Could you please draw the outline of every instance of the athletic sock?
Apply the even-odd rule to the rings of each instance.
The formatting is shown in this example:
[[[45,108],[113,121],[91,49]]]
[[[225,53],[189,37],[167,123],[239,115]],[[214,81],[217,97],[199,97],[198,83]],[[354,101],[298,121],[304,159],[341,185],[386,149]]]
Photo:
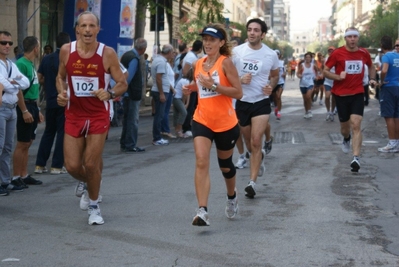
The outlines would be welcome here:
[[[204,208],[204,209],[207,213],[207,207],[203,206],[198,207],[200,208]]]
[[[236,193],[235,191],[233,196],[230,196],[227,194],[228,199],[235,199],[236,197]]]

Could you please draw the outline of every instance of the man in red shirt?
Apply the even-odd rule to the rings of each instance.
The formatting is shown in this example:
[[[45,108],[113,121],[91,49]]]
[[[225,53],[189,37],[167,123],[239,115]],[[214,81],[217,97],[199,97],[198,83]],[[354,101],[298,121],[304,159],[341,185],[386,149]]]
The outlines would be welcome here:
[[[342,145],[342,149],[344,153],[348,153],[350,149],[350,140],[352,136],[353,159],[350,165],[352,172],[357,172],[360,168],[359,158],[362,141],[361,124],[364,108],[364,90],[362,81],[364,76],[364,64],[369,67],[370,84],[375,84],[376,71],[372,63],[370,55],[368,51],[358,46],[359,36],[359,32],[355,27],[351,27],[346,30],[344,35],[345,45],[333,51],[325,64],[324,73],[325,77],[333,80],[332,93],[335,99],[341,127],[341,133],[344,137]],[[329,72],[335,66],[335,73]]]
[[[60,51],[60,63],[56,84],[58,93],[57,100],[58,105],[66,107],[65,112],[64,159],[66,170],[75,178],[87,184],[87,189],[81,197],[80,208],[88,211],[90,225],[104,223],[98,203],[102,168],[103,164],[102,154],[106,137],[110,123],[109,100],[121,95],[128,89],[126,79],[121,70],[117,56],[113,49],[97,41],[97,36],[100,30],[99,20],[97,16],[90,12],[84,12],[79,15],[77,29],[80,37],[77,41],[63,45]],[[112,90],[107,90],[111,76],[116,83]]]

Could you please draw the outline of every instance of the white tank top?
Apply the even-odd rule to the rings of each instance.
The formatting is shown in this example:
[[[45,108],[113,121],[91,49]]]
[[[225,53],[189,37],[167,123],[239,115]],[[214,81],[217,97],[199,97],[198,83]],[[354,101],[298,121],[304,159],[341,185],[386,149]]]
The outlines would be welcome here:
[[[314,65],[312,62],[309,68],[308,69],[305,65],[305,63],[302,63],[303,72],[302,75],[302,79],[301,77],[299,86],[302,87],[309,87],[314,85],[314,78],[316,77],[314,69]]]

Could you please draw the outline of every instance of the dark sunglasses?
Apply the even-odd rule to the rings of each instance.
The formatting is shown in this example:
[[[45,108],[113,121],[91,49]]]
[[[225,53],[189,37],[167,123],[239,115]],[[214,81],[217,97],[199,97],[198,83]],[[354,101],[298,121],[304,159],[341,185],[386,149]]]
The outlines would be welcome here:
[[[13,44],[13,42],[11,41],[0,41],[0,44],[4,46],[8,44],[10,46],[14,45]]]
[[[399,47],[399,44],[395,44],[395,47]]]

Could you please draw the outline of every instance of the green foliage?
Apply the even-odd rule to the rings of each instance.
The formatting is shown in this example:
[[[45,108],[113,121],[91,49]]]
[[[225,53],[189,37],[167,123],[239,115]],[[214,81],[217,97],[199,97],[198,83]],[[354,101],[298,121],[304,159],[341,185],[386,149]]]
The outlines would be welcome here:
[[[380,41],[381,37],[385,35],[392,37],[393,40],[396,40],[398,37],[398,20],[399,4],[396,0],[395,2],[393,2],[384,9],[382,5],[380,5],[373,11],[373,15],[370,21],[369,28],[367,32],[367,38],[369,38],[370,46],[376,47],[380,47]]]
[[[293,48],[288,42],[284,41],[279,41],[275,39],[265,39],[263,42],[269,47],[274,50],[277,49],[282,53],[283,58],[289,58],[293,56],[294,50]]]
[[[224,16],[223,18],[222,12],[224,8],[224,4],[220,2],[218,1],[220,0],[180,0],[181,2],[185,1],[183,2],[189,3],[192,7],[196,4],[198,5],[198,9],[197,14],[198,19],[202,21],[206,21],[207,23],[216,22],[223,22],[224,20]]]
[[[240,43],[244,43],[247,38],[247,33],[246,26],[242,24],[234,22],[230,22],[230,28],[234,28],[241,31],[241,35],[239,39],[240,39]]]
[[[181,41],[187,43],[185,44],[190,44],[195,41],[195,40],[200,39],[199,33],[200,33],[207,23],[204,21],[197,18],[195,19],[190,19],[188,20],[184,23],[180,24],[180,33],[179,31]]]

